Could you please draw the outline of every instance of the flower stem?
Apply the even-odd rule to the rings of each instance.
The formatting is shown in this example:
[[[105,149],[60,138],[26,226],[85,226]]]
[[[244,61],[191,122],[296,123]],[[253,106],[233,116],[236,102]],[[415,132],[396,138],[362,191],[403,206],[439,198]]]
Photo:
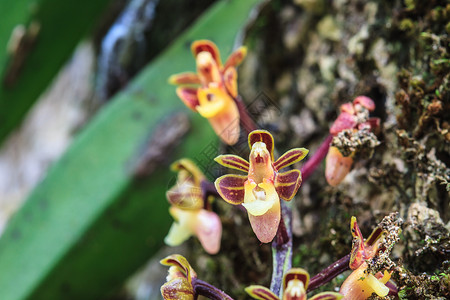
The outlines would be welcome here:
[[[301,169],[302,177],[303,181],[304,181],[311,175],[321,162],[326,156],[330,147],[333,136],[330,134],[322,143],[312,157],[306,161],[306,162]]]
[[[309,285],[307,289],[307,293],[325,284],[343,272],[349,269],[350,254],[348,254],[321,271],[318,274],[311,278]]]
[[[258,127],[250,116],[246,107],[240,96],[238,95],[235,99],[235,101],[237,105],[240,117],[241,124],[248,134],[254,130],[258,129]]]
[[[232,300],[234,299],[221,290],[210,284],[202,280],[195,278],[192,283],[194,287],[195,291],[195,295],[201,295],[213,300]]]
[[[281,201],[281,219],[278,231],[272,243],[273,269],[270,290],[282,299],[282,283],[284,274],[292,267],[292,229],[291,225],[292,207],[292,202]]]

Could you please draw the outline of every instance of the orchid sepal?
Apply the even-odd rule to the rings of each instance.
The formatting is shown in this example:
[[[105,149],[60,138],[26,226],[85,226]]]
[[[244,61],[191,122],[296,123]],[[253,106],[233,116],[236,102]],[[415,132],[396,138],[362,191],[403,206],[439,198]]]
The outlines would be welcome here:
[[[234,205],[238,205],[244,202],[244,184],[247,179],[247,176],[231,174],[227,174],[220,177],[215,181],[215,186],[217,191],[222,198],[227,202]]]
[[[243,46],[242,46],[237,49],[230,55],[225,63],[224,68],[225,71],[232,67],[236,67],[241,64],[241,63],[245,58],[247,54],[247,47]]]
[[[282,199],[286,201],[290,201],[294,197],[298,190],[300,186],[302,181],[301,172],[296,169],[288,171],[279,173],[275,176],[275,187],[278,194]]]
[[[200,104],[197,94],[197,88],[183,86],[177,88],[176,91],[177,96],[178,96],[187,107],[193,111],[197,112],[197,108]]]
[[[249,162],[246,160],[236,155],[219,155],[214,159],[215,161],[223,166],[234,169],[246,172],[248,173],[249,169]]]
[[[309,151],[310,150],[308,150],[304,148],[295,148],[286,152],[281,156],[274,162],[274,169],[279,170],[302,160],[305,158]]]
[[[334,292],[322,292],[310,298],[309,300],[338,300],[343,298],[344,297],[342,294]]]
[[[192,72],[182,72],[184,73],[175,74],[170,76],[168,80],[169,83],[175,85],[200,85],[201,83],[200,79],[196,73]]]
[[[263,286],[257,285],[252,285],[247,287],[246,286],[245,291],[253,298],[259,300],[279,300],[278,296],[277,296],[269,289]]]
[[[209,52],[214,60],[221,69],[222,66],[220,52],[218,48],[212,41],[206,40],[197,40],[192,43],[191,48],[192,53],[195,59],[197,57],[199,53],[204,52]]]
[[[266,147],[270,154],[272,161],[274,161],[274,153],[273,155],[274,147],[274,143],[273,136],[268,131],[264,130],[254,130],[248,136],[248,140],[250,150],[256,142],[263,142],[266,146]]]

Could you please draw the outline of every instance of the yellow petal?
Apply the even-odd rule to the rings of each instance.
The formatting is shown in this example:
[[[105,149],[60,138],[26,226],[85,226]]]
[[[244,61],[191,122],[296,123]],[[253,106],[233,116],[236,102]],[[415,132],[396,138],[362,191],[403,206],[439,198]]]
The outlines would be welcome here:
[[[279,203],[279,198],[274,186],[273,183],[266,179],[264,179],[264,182],[258,185],[259,189],[255,189],[256,185],[253,180],[249,180],[244,184],[245,188],[245,193],[243,206],[247,209],[248,213],[254,216],[260,216],[266,213],[278,200]]]
[[[371,288],[373,292],[375,292],[378,296],[383,297],[387,296],[389,292],[389,288],[387,287],[374,276],[371,274],[370,273],[367,277],[366,282],[367,280],[367,285]]]
[[[206,88],[199,88],[197,93],[200,105],[196,107],[197,111],[205,118],[209,118],[213,117],[222,112],[228,103],[227,102],[233,101],[228,94],[227,94],[221,89],[214,86]]]
[[[172,206],[169,210],[170,213],[175,220],[170,229],[168,234],[164,240],[167,245],[171,246],[175,246],[179,245],[189,238],[189,237],[193,235],[194,231],[194,226],[196,218],[198,211],[184,210],[174,206]]]
[[[185,241],[190,237],[192,236],[192,232],[188,229],[182,226],[180,226],[180,224],[176,222],[174,222],[171,227],[168,234],[165,238],[164,241],[167,245],[172,246],[177,246],[181,244]]]
[[[200,88],[198,91],[199,103],[201,104],[197,107],[197,111],[204,117],[208,119],[216,134],[227,144],[232,145],[238,141],[240,131],[239,118],[239,112],[236,104],[232,98],[222,89],[212,84],[211,84],[209,88]]]

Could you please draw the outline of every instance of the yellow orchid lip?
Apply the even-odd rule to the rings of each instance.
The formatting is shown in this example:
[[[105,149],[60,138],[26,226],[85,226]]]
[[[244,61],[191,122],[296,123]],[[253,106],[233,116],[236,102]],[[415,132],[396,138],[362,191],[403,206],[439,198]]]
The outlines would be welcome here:
[[[248,213],[254,216],[260,216],[266,213],[279,200],[278,194],[276,192],[274,185],[270,180],[264,179],[263,183],[257,184],[252,180],[247,180],[244,185],[245,189],[244,202],[242,205],[247,209]]]
[[[223,90],[216,86],[210,85],[210,88],[199,88],[197,93],[199,101],[199,106],[196,107],[196,109],[203,117],[207,118],[211,118],[217,115],[224,110],[225,106],[229,103],[233,101]]]

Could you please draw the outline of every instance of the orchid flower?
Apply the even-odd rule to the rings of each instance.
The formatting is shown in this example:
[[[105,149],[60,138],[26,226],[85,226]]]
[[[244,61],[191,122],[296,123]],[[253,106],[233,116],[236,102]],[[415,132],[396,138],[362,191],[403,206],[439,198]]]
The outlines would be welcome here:
[[[307,271],[301,268],[292,268],[284,275],[283,282],[283,295],[282,300],[307,300],[306,292],[309,282],[309,275]],[[252,298],[260,300],[279,300],[280,298],[267,288],[262,286],[257,285],[253,285],[246,288],[245,290]],[[341,294],[332,292],[322,292],[308,299],[312,300],[338,300],[343,297]]]
[[[386,285],[392,275],[387,271],[371,274],[368,270],[368,265],[366,261],[374,258],[378,253],[384,232],[381,228],[377,227],[366,241],[364,241],[355,217],[352,217],[351,222],[351,230],[353,238],[353,244],[349,266],[354,271],[349,275],[340,288],[340,293],[344,295],[344,299],[351,300],[362,300],[366,299],[372,295],[372,293],[376,293],[379,297],[383,297],[387,296],[390,290]]]
[[[237,86],[237,73],[236,68],[242,61],[245,57],[247,52],[246,47],[241,47],[231,54],[225,64],[222,64],[219,51],[217,47],[213,42],[206,40],[198,40],[193,43],[191,47],[192,52],[196,60],[197,69],[197,73],[189,72],[173,75],[169,78],[169,82],[179,86],[176,91],[180,99],[191,109],[208,119],[216,134],[227,144],[232,145],[236,143],[239,137],[240,128],[239,121],[239,112],[235,100],[238,95]]]
[[[340,106],[341,113],[330,128],[330,133],[334,136],[344,130],[352,130],[356,131],[368,127],[372,130],[379,127],[380,121],[378,118],[369,118],[367,114],[375,109],[375,105],[372,99],[365,96],[359,96],[354,99],[352,103],[346,103]],[[353,163],[353,153],[349,156],[345,156],[340,152],[338,148],[332,145],[329,150],[326,159],[326,164],[325,175],[328,183],[333,186],[337,186],[345,177],[349,173]]]
[[[274,149],[274,143],[272,135],[268,131],[262,130],[255,130],[250,133],[248,137],[249,146],[251,150],[250,154],[249,161],[235,155],[220,155],[214,160],[223,166],[245,172],[248,175],[238,175],[230,174],[219,177],[215,182],[215,187],[222,198],[229,203],[235,205],[241,204],[246,208],[252,228],[259,240],[264,243],[270,242],[275,236],[281,219],[280,206],[280,198],[289,201],[293,198],[301,184],[302,179],[300,171],[296,169],[284,172],[278,171],[301,160],[307,155],[308,150],[304,148],[296,148],[288,151],[275,161],[273,153]]]
[[[165,300],[194,300],[194,291],[193,282],[197,277],[197,275],[188,262],[183,256],[176,254],[175,255],[171,255],[160,261],[161,265],[170,266],[167,278],[167,282],[161,287],[161,294]]]
[[[200,183],[206,178],[193,162],[187,159],[182,159],[171,165],[172,170],[178,171],[177,181],[175,185],[167,191],[166,196],[171,206],[169,211],[175,221],[172,225],[168,234],[165,239],[165,243],[171,246],[179,245],[193,235],[197,236],[206,252],[211,254],[215,254],[219,251],[222,229],[221,221],[217,214],[211,211],[204,209],[204,198]]]

